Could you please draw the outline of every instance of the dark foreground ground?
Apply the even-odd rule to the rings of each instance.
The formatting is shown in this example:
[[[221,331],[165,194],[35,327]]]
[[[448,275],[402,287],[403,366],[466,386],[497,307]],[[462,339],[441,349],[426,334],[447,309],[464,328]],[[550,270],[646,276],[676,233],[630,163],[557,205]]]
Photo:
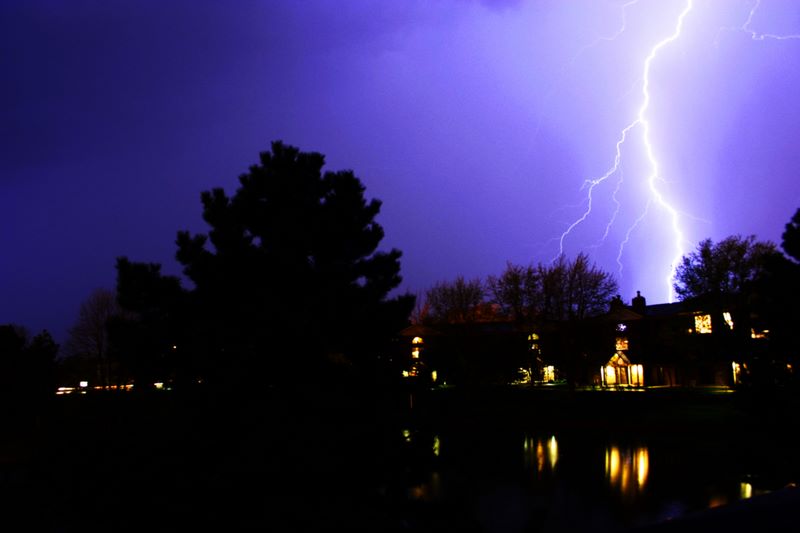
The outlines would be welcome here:
[[[485,531],[490,529],[457,508],[445,506],[420,510],[394,491],[408,474],[409,452],[403,445],[402,428],[432,428],[467,435],[487,435],[512,427],[532,427],[589,434],[661,434],[686,441],[705,434],[733,438],[755,432],[768,432],[772,441],[794,447],[800,401],[794,394],[716,393],[708,390],[627,392],[501,389],[492,389],[409,392],[296,390],[290,393],[263,392],[249,397],[193,392],[108,393],[54,397],[52,404],[34,416],[9,413],[0,442],[0,487],[5,530],[84,531],[128,530],[147,531],[226,530],[305,531]],[[789,489],[771,497],[767,512],[754,499],[715,517],[699,516],[682,530],[751,530],[748,525],[757,520],[760,531],[796,522],[800,515],[797,495]]]

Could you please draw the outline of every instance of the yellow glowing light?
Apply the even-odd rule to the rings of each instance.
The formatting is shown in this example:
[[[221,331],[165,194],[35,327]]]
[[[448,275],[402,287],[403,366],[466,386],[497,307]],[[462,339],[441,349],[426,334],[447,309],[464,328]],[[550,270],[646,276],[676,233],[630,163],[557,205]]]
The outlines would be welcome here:
[[[433,451],[434,455],[438,457],[440,453],[440,440],[438,436],[439,435],[434,435],[433,442]]]
[[[413,360],[414,359],[419,359],[420,355],[420,351],[419,347],[414,347],[411,352]]]
[[[555,381],[555,369],[553,365],[549,365],[544,367],[543,372],[543,381],[547,382],[551,382]]]
[[[649,456],[647,448],[640,448],[636,450],[636,471],[638,487],[643,488],[646,483],[649,471]]]
[[[164,383],[162,382],[157,382],[153,383],[153,385],[157,390],[161,390],[164,389]]]
[[[605,464],[606,476],[612,485],[616,485],[620,476],[620,469],[621,461],[619,448],[616,446],[612,446],[606,450]]]
[[[411,442],[411,431],[408,429],[403,429],[402,432],[402,434],[406,442]]]
[[[636,386],[644,386],[643,373],[643,365],[639,364],[630,365],[631,377],[631,385]]]
[[[423,339],[422,338],[417,336],[412,339],[412,344],[421,344],[423,343]]]
[[[740,499],[748,499],[752,497],[753,488],[751,484],[746,482],[740,482]]]
[[[402,372],[402,376],[405,378],[408,378],[410,375],[408,371],[407,370],[403,370]]]
[[[629,349],[629,345],[628,340],[626,337],[618,337],[616,338],[615,347],[616,351],[624,351]]]
[[[431,373],[431,378],[432,382],[436,382],[438,378],[438,374],[436,370],[432,370]]]
[[[528,336],[528,340],[533,341],[541,339],[537,333],[532,333]]]
[[[605,471],[609,484],[620,491],[624,497],[633,497],[643,489],[647,483],[649,472],[649,453],[647,448],[643,447],[621,449],[614,444],[606,448],[605,457]]]
[[[711,315],[706,314],[704,315],[697,315],[694,317],[695,329],[696,333],[701,334],[708,334],[712,333]]]
[[[736,362],[732,362],[733,384],[740,384],[741,382],[741,366],[740,364]]]
[[[733,322],[731,313],[726,311],[727,312],[723,312],[723,316],[724,320],[728,326],[731,330],[734,328],[734,322]]]
[[[756,330],[751,328],[751,338],[754,339],[766,339],[769,332],[769,330],[757,331]]]
[[[617,381],[616,378],[616,372],[614,367],[610,365],[605,367],[605,376],[606,386],[610,386],[615,385]]]
[[[551,469],[554,469],[558,460],[558,445],[555,436],[551,436],[547,444],[547,455],[549,464]]]

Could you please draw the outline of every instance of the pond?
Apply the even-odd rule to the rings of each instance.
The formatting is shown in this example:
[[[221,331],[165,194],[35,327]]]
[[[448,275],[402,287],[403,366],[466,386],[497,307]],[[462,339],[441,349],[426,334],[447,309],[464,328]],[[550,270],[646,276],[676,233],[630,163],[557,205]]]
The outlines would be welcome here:
[[[800,476],[798,461],[791,443],[773,435],[759,434],[744,437],[737,431],[726,435],[660,432],[636,437],[627,432],[505,430],[427,429],[399,428],[398,440],[402,442],[397,467],[402,474],[388,481],[383,489],[389,498],[404,502],[404,512],[409,528],[427,529],[437,525],[453,529],[474,529],[490,531],[567,531],[574,530],[611,531],[670,520],[704,509],[722,506],[792,485]]]

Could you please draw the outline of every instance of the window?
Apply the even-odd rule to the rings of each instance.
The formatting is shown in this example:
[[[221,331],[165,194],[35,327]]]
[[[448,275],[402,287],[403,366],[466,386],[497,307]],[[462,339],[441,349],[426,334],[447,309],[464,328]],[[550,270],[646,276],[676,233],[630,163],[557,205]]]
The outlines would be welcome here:
[[[732,362],[733,384],[737,385],[741,384],[742,380],[742,376],[741,375],[742,369],[741,365],[737,362]]]
[[[636,386],[644,386],[643,373],[643,366],[640,364],[634,364],[629,367],[631,374],[631,385]]]
[[[526,338],[528,338],[530,350],[535,352],[539,350],[540,348],[539,344],[538,342],[540,338],[538,334],[536,333],[532,333]]]
[[[695,332],[699,334],[708,334],[712,333],[711,315],[707,314],[702,315],[696,315],[694,318],[695,328]]]
[[[727,312],[723,312],[723,317],[726,324],[728,325],[729,329],[733,330],[734,325],[731,313],[726,311]]]
[[[615,350],[619,352],[620,351],[625,351],[629,349],[628,339],[625,337],[617,337],[616,339],[615,346]]]

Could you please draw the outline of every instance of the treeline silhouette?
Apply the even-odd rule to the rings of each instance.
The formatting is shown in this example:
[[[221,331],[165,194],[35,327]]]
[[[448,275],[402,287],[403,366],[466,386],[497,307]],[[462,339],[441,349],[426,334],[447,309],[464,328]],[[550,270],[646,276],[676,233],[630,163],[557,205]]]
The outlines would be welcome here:
[[[276,141],[239,180],[239,188],[230,196],[221,187],[201,193],[202,215],[210,230],[204,234],[178,233],[176,256],[191,287],[185,287],[179,278],[162,274],[160,265],[117,258],[117,283],[113,306],[101,290],[88,299],[71,334],[70,354],[96,363],[91,379],[103,387],[132,382],[140,389],[167,381],[174,389],[198,384],[225,389],[260,389],[310,383],[320,386],[338,382],[371,383],[384,374],[392,336],[405,325],[415,300],[412,295],[389,296],[400,282],[400,250],[379,251],[384,232],[376,220],[382,202],[365,198],[363,183],[350,171],[323,171],[324,156],[305,152]]]

